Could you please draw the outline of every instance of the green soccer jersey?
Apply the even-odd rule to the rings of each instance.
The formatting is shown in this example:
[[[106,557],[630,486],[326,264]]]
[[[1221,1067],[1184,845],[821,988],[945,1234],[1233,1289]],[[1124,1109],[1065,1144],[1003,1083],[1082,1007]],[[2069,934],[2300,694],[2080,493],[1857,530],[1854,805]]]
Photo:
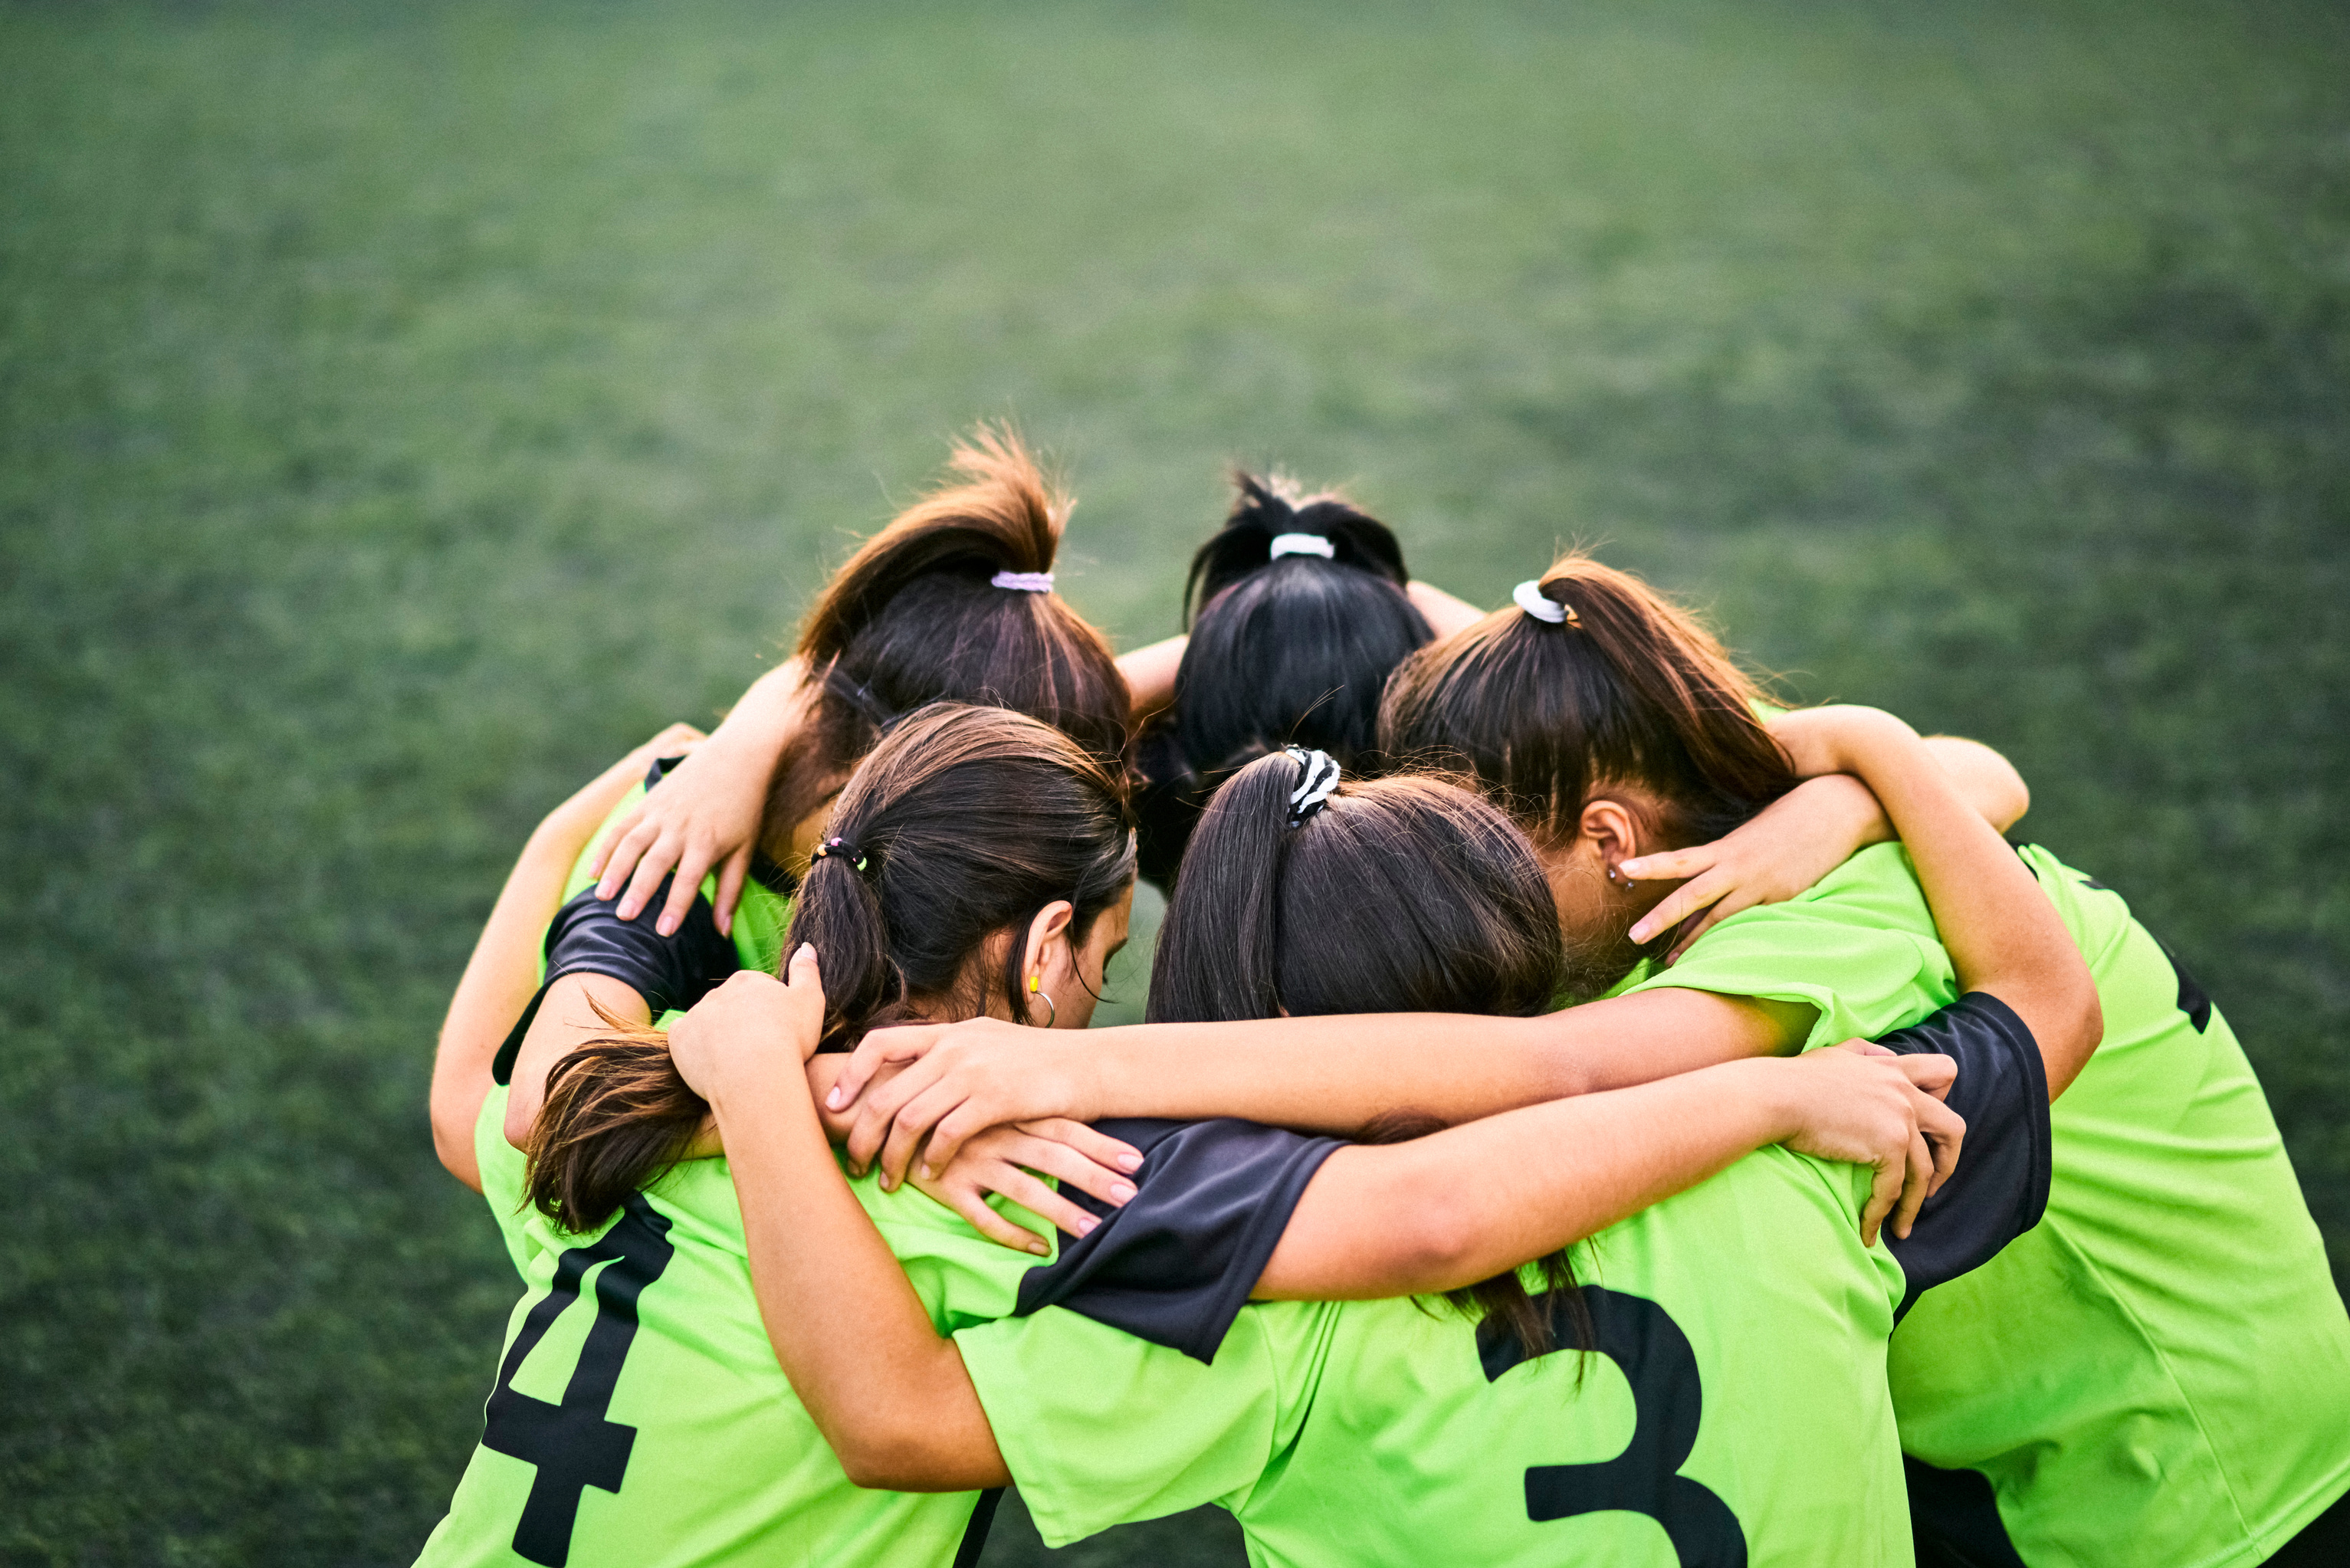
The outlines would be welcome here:
[[[688,1161],[635,1199],[616,1221],[588,1237],[560,1232],[533,1210],[516,1211],[524,1159],[502,1137],[505,1090],[485,1103],[475,1137],[485,1185],[525,1276],[484,1415],[484,1432],[420,1564],[567,1564],[574,1568],[651,1568],[666,1564],[949,1564],[971,1527],[981,1494],[904,1494],[853,1486],[781,1372],[757,1311],[734,1191],[723,1159]],[[988,1242],[950,1211],[908,1187],[883,1193],[869,1178],[851,1183],[942,1334],[1009,1313],[1032,1257]],[[1006,1212],[1050,1240],[1051,1229],[1022,1210]]]
[[[1737,1563],[1860,1567],[1911,1562],[1898,1435],[1885,1377],[1887,1340],[1904,1286],[1900,1267],[1881,1249],[1865,1251],[1856,1234],[1866,1173],[1767,1148],[1574,1249],[1599,1355],[1557,1350],[1536,1356],[1447,1307],[1404,1301],[1261,1304],[1245,1310],[1208,1364],[1059,1310],[962,1331],[956,1338],[1022,1495],[1049,1545],[1214,1500],[1239,1517],[1257,1568],[1455,1563],[1486,1565]],[[1573,1345],[1574,1319],[1562,1297],[1542,1298],[1562,1345]]]
[[[2224,1568],[2263,1561],[2350,1485],[2350,1324],[2262,1091],[2225,1020],[2114,894],[2034,846],[2022,852],[2086,956],[2100,993],[2106,1033],[2096,1054],[2051,1110],[2053,1173],[2044,1220],[1986,1266],[1923,1297],[1895,1335],[1889,1372],[1907,1451],[1929,1465],[1987,1476],[2007,1535],[2032,1568],[2122,1563]],[[1669,970],[1634,978],[1627,992],[1674,986],[1808,1003],[1819,1011],[1807,1049],[1907,1024],[1951,999],[1953,974],[1904,849],[1891,844],[1864,850],[1803,896],[1726,919]]]

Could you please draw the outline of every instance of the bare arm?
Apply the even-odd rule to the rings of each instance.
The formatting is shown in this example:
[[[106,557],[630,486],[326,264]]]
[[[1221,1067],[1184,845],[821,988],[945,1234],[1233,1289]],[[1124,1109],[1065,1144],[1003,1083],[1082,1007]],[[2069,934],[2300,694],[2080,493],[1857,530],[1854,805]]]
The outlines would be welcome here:
[[[603,818],[657,756],[692,747],[702,737],[691,726],[675,725],[631,753],[558,806],[535,828],[498,896],[452,997],[440,1033],[428,1101],[436,1153],[449,1172],[478,1192],[482,1188],[473,1148],[473,1126],[490,1085],[491,1060],[536,990],[535,960],[545,928],[561,902],[562,887],[575,861]]]
[[[1186,636],[1177,635],[1120,655],[1116,664],[1129,687],[1132,722],[1137,729],[1173,703],[1177,673],[1189,639]]]
[[[1422,580],[1413,580],[1407,588],[1407,595],[1440,640],[1483,618],[1486,612]]]
[[[707,742],[617,827],[595,866],[600,877],[596,896],[608,900],[626,888],[616,912],[622,920],[633,919],[647,904],[665,875],[676,874],[655,929],[665,937],[680,929],[705,877],[718,868],[713,916],[720,934],[728,934],[760,834],[767,792],[780,760],[804,723],[810,692],[801,659],[786,659],[754,681]]]
[[[2102,1037],[2102,1015],[2093,979],[2065,925],[2027,867],[1960,795],[1948,775],[1904,722],[1877,710],[1835,708],[1809,711],[1794,729],[1778,732],[1802,772],[1854,772],[1866,782],[1898,826],[1961,989],[1995,994],[2021,1016],[2042,1047],[2052,1100],[2075,1077]]]
[[[671,1045],[681,1070],[712,1106],[741,1203],[754,1285],[779,1363],[853,1483],[904,1490],[962,1490],[1010,1483],[989,1423],[953,1342],[939,1335],[901,1267],[838,1173],[815,1105],[799,1074],[788,1071],[790,1041],[811,1052],[821,1029],[822,1003],[813,952],[803,947],[787,966],[787,986],[763,975],[739,974],[703,1001],[671,1031]]]
[[[1465,1284],[1570,1242],[1778,1137],[1799,1134],[1821,1139],[1820,1153],[1874,1163],[1897,1194],[1906,1172],[1927,1159],[1919,1129],[1932,1124],[1948,1138],[1942,1169],[1956,1152],[1958,1118],[1911,1085],[1938,1059],[1872,1057],[1833,1051],[1798,1063],[1742,1063],[1638,1091],[1523,1113],[1406,1145],[1339,1151],[1309,1187],[1257,1289],[1262,1295],[1374,1296]],[[671,1035],[681,1071],[712,1103],[728,1141],[762,1314],[785,1374],[855,1482],[899,1490],[946,1490],[1004,1484],[1010,1478],[955,1345],[938,1335],[894,1257],[837,1175],[814,1105],[792,1076],[770,1065],[786,1015],[806,1049],[821,1027],[813,955],[804,949],[792,959],[790,986],[740,975],[694,1011]],[[1450,1189],[1483,1188],[1495,1197],[1440,1210],[1440,1220],[1393,1241],[1399,1197],[1407,1214]]]

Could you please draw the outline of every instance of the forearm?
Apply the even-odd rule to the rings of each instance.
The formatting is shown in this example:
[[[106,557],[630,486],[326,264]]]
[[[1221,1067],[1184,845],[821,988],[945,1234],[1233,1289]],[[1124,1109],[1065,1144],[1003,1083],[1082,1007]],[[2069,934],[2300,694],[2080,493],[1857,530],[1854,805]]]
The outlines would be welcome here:
[[[1981,742],[1956,736],[1933,736],[1926,738],[1924,746],[1940,766],[1966,804],[2000,833],[2006,832],[2027,813],[2031,802],[2028,787],[2019,773],[2002,754]]]
[[[1938,761],[1891,719],[1862,728],[1843,743],[1845,765],[1866,781],[1891,818],[1911,858],[1960,988],[1998,994],[2024,1019],[2043,1047],[2052,1097],[2075,1076],[2101,1033],[2095,986],[2070,933],[2031,871],[1963,799]]]
[[[1177,674],[1189,639],[1180,634],[1120,655],[1116,664],[1129,687],[1132,722],[1138,727],[1172,704]]]
[[[838,1172],[811,1098],[785,1077],[773,1075],[725,1094],[713,1104],[741,1205],[754,1291],[779,1362],[803,1403],[856,1483],[903,1490],[958,1490],[1004,1484],[1009,1480],[983,1407],[952,1342],[939,1335],[903,1271]]]
[[[1437,639],[1442,639],[1484,618],[1485,611],[1423,580],[1415,580],[1408,586],[1407,596],[1428,622]]]
[[[1451,1014],[1378,1014],[1139,1026],[1089,1032],[1087,1056],[1098,1083],[1081,1113],[1089,1117],[1136,1116],[1190,1119],[1227,1116],[1349,1136],[1388,1115],[1409,1110],[1452,1125],[1564,1097],[1643,1083],[1748,1056],[1773,1054],[1801,1042],[1809,1021],[1778,1017],[1766,1006],[1696,991],[1669,989],[1526,1019]]]
[[[1792,1135],[1795,1126],[1771,1076],[1785,1064],[1742,1061],[1650,1084],[1511,1112],[1399,1145],[1347,1148],[1333,1155],[1307,1188],[1256,1289],[1262,1299],[1362,1299],[1458,1289],[1565,1247],[1706,1179],[1747,1153]]]

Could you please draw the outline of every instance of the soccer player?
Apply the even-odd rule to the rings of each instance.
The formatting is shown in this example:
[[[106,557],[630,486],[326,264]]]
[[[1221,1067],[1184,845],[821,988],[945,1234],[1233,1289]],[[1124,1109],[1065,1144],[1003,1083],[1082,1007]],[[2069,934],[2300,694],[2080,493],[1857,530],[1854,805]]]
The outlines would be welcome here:
[[[1854,1174],[1778,1149],[1757,1153],[1565,1256],[1482,1282],[1471,1316],[1434,1315],[1397,1301],[1252,1308],[1220,1345],[1183,1346],[1091,1305],[938,1336],[837,1179],[804,1085],[771,1068],[776,1034],[816,1043],[815,963],[796,955],[791,989],[743,978],[676,1026],[679,1065],[711,1095],[745,1207],[755,1277],[785,1369],[860,1480],[906,1487],[1017,1478],[1049,1542],[1219,1499],[1241,1516],[1256,1563],[1906,1563],[1909,1550],[1883,1356],[1898,1306],[2028,1228],[2046,1183],[2043,1051],[2062,1071],[2095,1045],[2095,1002],[2085,968],[2031,882],[1911,737],[1904,760],[1865,760],[1916,846],[1973,993],[1923,1033],[1960,1051],[1959,1079],[2011,1132],[1998,1147],[1973,1148],[1892,1260],[1860,1245]],[[1152,1012],[1210,1020],[1506,1001],[1477,970],[1556,971],[1556,915],[1532,850],[1495,809],[1431,780],[1385,780],[1335,796],[1327,757],[1253,763],[1219,793],[1193,844],[1163,937]],[[1421,1140],[1423,1158],[1462,1146],[1516,1149],[1461,1184],[1420,1182],[1390,1189],[1391,1225],[1516,1189],[1521,1258],[1586,1236],[1538,1190],[1545,1168],[1605,1152],[1611,1125],[1687,1078],[1501,1116]],[[1319,1227],[1349,1173],[1396,1151],[1356,1147],[1324,1163],[1255,1286],[1259,1295],[1379,1295],[1392,1282],[1363,1276],[1299,1291],[1296,1273],[1336,1265]],[[1597,1349],[1613,1374],[1554,1352]]]
[[[769,747],[744,798],[744,842],[712,874],[698,868],[648,888],[633,908],[593,888],[593,861],[576,869],[546,937],[542,989],[525,1007],[493,1066],[496,1083],[513,1083],[504,1132],[517,1147],[525,1139],[551,1064],[614,1020],[639,1024],[688,1007],[711,986],[742,967],[775,972],[795,877],[806,867],[832,800],[856,763],[896,719],[934,700],[996,702],[1056,725],[1106,761],[1119,758],[1128,744],[1128,691],[1100,636],[1053,592],[1052,567],[1068,508],[1014,437],[982,428],[951,454],[956,481],[930,492],[865,543],[831,580],[803,624],[794,658],[754,688],[741,714]],[[618,837],[649,798],[641,790],[619,802],[604,844]],[[436,1124],[436,1140],[460,1151],[473,1140],[471,1122]]]
[[[2117,895],[2036,846],[2018,851],[2093,967],[2107,1026],[2104,1044],[2075,1081],[2052,1073],[2054,1172],[2046,1221],[1992,1264],[1919,1308],[1897,1334],[1891,1370],[1923,1542],[1973,1563],[2053,1565],[2186,1563],[2212,1568],[2273,1561],[2305,1530],[2349,1562],[2350,1324],[2261,1086],[2223,1016]],[[1710,852],[1673,853],[1749,820],[1793,781],[1778,748],[1754,717],[1756,695],[1714,641],[1638,580],[1572,555],[1519,590],[1518,605],[1417,656],[1389,689],[1382,738],[1389,747],[1448,752],[1521,810],[1549,869],[1577,967],[1577,995],[1617,998],[1582,1010],[1596,1016],[1648,1006],[1741,1009],[1754,1021],[1746,1048],[1783,1051],[1902,1027],[1950,1001],[1957,983],[1908,855],[1891,844],[1861,852],[1799,897],[1721,920],[1659,968],[1648,947],[1698,909]],[[1801,761],[1807,714],[1774,728]]]
[[[723,1161],[684,1159],[703,1115],[655,1043],[623,1029],[558,1064],[525,1161],[503,1137],[502,1088],[487,1090],[475,1147],[479,1176],[525,1273],[478,1447],[423,1562],[653,1564],[706,1561],[941,1563],[975,1555],[988,1505],[976,1490],[914,1497],[858,1490],[784,1382],[758,1321],[740,1215]],[[795,905],[793,936],[820,940],[837,955],[830,1031],[845,1040],[890,1017],[1020,1016],[1037,1038],[1082,1029],[1131,897],[1133,848],[1118,781],[1099,760],[1058,732],[1002,709],[938,705],[906,719],[866,759],[841,796]],[[1045,1220],[1010,1210],[993,1218],[1028,1231],[1035,1251],[1003,1249],[922,1194],[866,1179],[856,1187],[937,1331],[1062,1303],[1108,1316],[1143,1300],[1201,1343],[1222,1338],[1333,1140],[1230,1122],[1137,1127],[1131,1151],[1149,1154],[1122,1208],[1116,1194],[1077,1219],[1087,1235],[1055,1255]],[[1683,1186],[1756,1145],[1788,1136],[1877,1168],[1868,1220],[1899,1202],[1913,1212],[1931,1175],[1919,1125],[1948,1137],[1955,1119],[1886,1063],[1825,1052],[1808,1063],[1737,1063],[1590,1120],[1625,1134],[1625,1146],[1551,1161],[1543,1207],[1605,1224],[1631,1198]],[[1352,1171],[1357,1199],[1321,1222],[1323,1269],[1384,1270],[1440,1288],[1478,1279],[1522,1221],[1498,1196],[1491,1212],[1461,1209],[1440,1252],[1362,1193],[1409,1171],[1443,1185],[1465,1182],[1472,1170],[1395,1149]],[[1543,1006],[1555,972],[1555,925],[1538,897],[1520,922],[1551,944],[1552,962],[1525,971],[1520,1004]],[[526,974],[527,950],[507,943],[505,967]]]

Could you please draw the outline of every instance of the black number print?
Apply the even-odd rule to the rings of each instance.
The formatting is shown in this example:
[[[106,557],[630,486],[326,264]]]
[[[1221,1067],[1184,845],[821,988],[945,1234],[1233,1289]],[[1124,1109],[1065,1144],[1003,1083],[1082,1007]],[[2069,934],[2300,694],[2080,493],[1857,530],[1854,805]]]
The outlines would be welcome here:
[[[1627,1511],[1653,1518],[1663,1528],[1683,1568],[1744,1568],[1749,1556],[1740,1521],[1717,1494],[1679,1472],[1696,1441],[1702,1413],[1702,1392],[1697,1362],[1686,1335],[1660,1305],[1643,1297],[1586,1285],[1579,1293],[1598,1350],[1617,1363],[1630,1386],[1635,1404],[1635,1431],[1621,1455],[1602,1463],[1529,1467],[1524,1478],[1528,1518],[1544,1522],[1607,1511]],[[1479,1334],[1481,1358],[1489,1383],[1528,1358],[1514,1335]],[[1534,1298],[1551,1321],[1555,1340],[1565,1346],[1575,1344],[1574,1296],[1554,1290]]]
[[[584,1487],[619,1493],[638,1428],[606,1419],[617,1381],[638,1327],[638,1297],[665,1270],[675,1250],[665,1235],[671,1223],[637,1193],[629,1199],[623,1218],[594,1243],[561,1253],[549,1293],[531,1309],[507,1353],[486,1407],[484,1447],[535,1465],[537,1469],[514,1536],[514,1550],[533,1563],[554,1568],[565,1565]],[[514,1389],[511,1379],[558,1316],[578,1299],[586,1272],[599,1262],[609,1262],[595,1281],[596,1314],[560,1404],[551,1404]]]

